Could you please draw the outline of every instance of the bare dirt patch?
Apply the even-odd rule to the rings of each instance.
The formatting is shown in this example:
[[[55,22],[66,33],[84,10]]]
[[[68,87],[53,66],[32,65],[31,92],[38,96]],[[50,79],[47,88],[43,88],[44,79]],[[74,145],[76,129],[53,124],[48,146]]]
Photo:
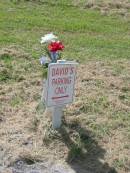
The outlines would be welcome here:
[[[75,102],[64,110],[63,125],[59,131],[53,130],[51,124],[51,115],[49,111],[45,111],[45,107],[41,100],[42,85],[41,72],[41,68],[37,60],[32,59],[18,58],[11,56],[13,58],[8,61],[13,65],[13,74],[24,75],[24,79],[19,81],[12,79],[13,78],[1,82],[0,89],[0,168],[2,173],[8,170],[9,171],[16,166],[16,164],[19,160],[24,165],[19,171],[25,170],[29,171],[29,164],[32,171],[33,165],[37,170],[42,171],[41,167],[46,163],[54,165],[57,163],[67,164],[73,171],[78,172],[92,173],[95,172],[113,172],[126,173],[130,171],[129,163],[130,163],[129,157],[130,147],[129,139],[130,139],[129,129],[130,125],[130,61],[126,60],[118,61],[89,61],[86,65],[79,65],[76,88],[76,97]],[[2,59],[1,62],[6,69],[8,69],[8,62]],[[44,164],[38,166],[39,163]],[[17,71],[19,68],[20,72]]]

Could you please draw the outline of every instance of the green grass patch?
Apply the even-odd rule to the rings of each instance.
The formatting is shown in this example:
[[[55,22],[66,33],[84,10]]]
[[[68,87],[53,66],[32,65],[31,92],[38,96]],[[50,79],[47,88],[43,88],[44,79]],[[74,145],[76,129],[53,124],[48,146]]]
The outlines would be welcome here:
[[[12,107],[14,107],[18,106],[22,104],[22,98],[19,96],[14,96],[11,101],[11,103],[10,103]]]
[[[103,16],[97,11],[85,9],[81,8],[77,6],[73,6],[71,1],[60,1],[54,2],[52,1],[41,3],[24,2],[14,3],[10,1],[4,1],[2,0],[0,6],[1,11],[0,30],[0,42],[2,47],[9,45],[16,44],[22,47],[33,56],[38,58],[43,52],[42,47],[40,44],[40,37],[47,33],[52,31],[56,33],[59,37],[59,38],[63,40],[65,44],[64,58],[69,59],[77,59],[81,61],[85,61],[90,58],[109,58],[113,59],[118,58],[130,58],[129,41],[130,38],[129,33],[130,23],[123,19],[116,16]]]

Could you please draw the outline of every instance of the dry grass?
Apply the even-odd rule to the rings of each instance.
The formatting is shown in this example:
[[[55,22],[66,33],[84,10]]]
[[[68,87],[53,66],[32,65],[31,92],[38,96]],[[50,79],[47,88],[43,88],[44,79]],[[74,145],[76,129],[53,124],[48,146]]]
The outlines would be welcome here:
[[[2,48],[0,51],[0,58],[11,57],[21,58],[25,58],[28,59],[29,58],[29,54],[25,53],[23,50],[16,46],[10,46],[6,48]]]
[[[130,61],[90,61],[85,65],[80,65],[78,71],[78,75],[76,89],[76,95],[75,102],[67,107],[64,112],[63,124],[62,128],[58,131],[53,130],[51,124],[51,114],[48,110],[44,112],[45,108],[41,101],[42,82],[41,77],[41,70],[37,60],[31,59],[20,58],[10,55],[12,56],[3,56],[1,62],[2,66],[11,72],[12,69],[8,68],[9,64],[13,66],[13,72],[11,74],[11,78],[6,78],[6,80],[1,80],[0,91],[0,162],[2,167],[12,166],[17,160],[24,160],[27,164],[42,161],[46,159],[51,161],[58,160],[62,162],[66,162],[76,171],[82,170],[87,170],[90,172],[106,172],[106,170],[115,171],[114,168],[120,173],[126,173],[130,170],[129,165],[130,161],[129,158],[130,146],[129,142],[130,136],[130,88]],[[15,74],[23,75],[23,79],[21,80],[14,79]]]
[[[60,162],[70,167],[77,173],[126,173],[130,172],[130,75],[130,61],[122,58],[129,58],[129,29],[128,31],[130,16],[130,2],[121,0],[116,1],[110,0],[91,1],[85,0],[75,0],[71,1],[63,0],[63,5],[61,1],[57,0],[56,2],[48,1],[44,3],[21,3],[9,3],[9,1],[1,1],[1,13],[2,17],[1,24],[1,47],[5,47],[5,45],[20,45],[18,46],[11,46],[4,48],[0,51],[0,173],[12,173],[11,168],[16,167],[22,163],[28,168],[34,167],[38,164],[43,164],[42,171],[44,168],[44,162],[49,169],[54,163]],[[61,38],[65,41],[66,46],[65,57],[74,57],[88,63],[80,65],[79,64],[75,96],[75,102],[65,108],[62,127],[58,131],[52,130],[51,117],[51,111],[45,110],[45,106],[41,101],[42,85],[42,70],[37,59],[31,57],[37,57],[43,53],[38,40],[44,32],[50,31],[50,28],[61,35],[64,34]],[[99,61],[100,60],[87,61],[87,58],[108,59]],[[103,16],[101,17],[98,12],[92,11],[87,9],[94,9],[100,11]],[[117,15],[122,16],[125,21],[120,18],[116,18]],[[31,56],[25,53],[23,50],[30,52]],[[121,58],[123,60],[111,60]],[[57,22],[51,18],[58,19]],[[71,20],[66,25],[69,18]],[[27,173],[24,168],[23,173]],[[106,17],[104,15],[113,15]],[[21,169],[17,171],[21,173]]]
[[[102,15],[110,15],[114,14],[122,16],[126,18],[127,19],[129,19],[130,6],[130,2],[127,0],[115,0],[117,1],[109,0],[99,0],[101,1],[95,0],[89,0],[85,1],[80,0],[78,1],[73,1],[74,4],[79,6],[79,5],[85,8],[86,9],[91,9],[98,10],[100,11]]]

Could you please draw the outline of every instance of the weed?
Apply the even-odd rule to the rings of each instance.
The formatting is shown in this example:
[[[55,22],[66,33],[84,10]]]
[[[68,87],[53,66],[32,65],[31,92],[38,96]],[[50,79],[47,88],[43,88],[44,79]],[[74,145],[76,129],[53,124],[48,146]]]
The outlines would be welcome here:
[[[21,105],[23,100],[22,99],[20,96],[13,96],[10,103],[12,107],[18,106]]]
[[[32,121],[32,122],[30,126],[30,130],[37,131],[37,130],[39,123],[40,120],[35,116]]]
[[[82,149],[79,147],[75,145],[72,145],[71,148],[69,158],[68,157],[69,162],[75,161],[73,160],[76,158],[78,158],[82,156]]]
[[[45,110],[46,106],[45,108],[45,104],[42,100],[41,103],[40,101],[36,108],[37,113],[39,114],[43,114]]]
[[[12,78],[10,72],[6,69],[2,69],[4,70],[0,71],[0,81],[2,81],[6,82],[6,81],[11,79]]]
[[[114,166],[120,168],[125,167],[125,164],[123,159],[115,159],[113,163]]]

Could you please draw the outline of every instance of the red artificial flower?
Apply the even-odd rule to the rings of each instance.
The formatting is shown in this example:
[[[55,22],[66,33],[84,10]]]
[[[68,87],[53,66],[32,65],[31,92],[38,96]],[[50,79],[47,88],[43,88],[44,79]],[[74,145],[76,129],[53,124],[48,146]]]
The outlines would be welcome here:
[[[64,48],[64,44],[63,46],[62,42],[56,41],[55,42],[51,42],[48,46],[49,51],[54,52],[58,51],[59,50],[63,50]]]

